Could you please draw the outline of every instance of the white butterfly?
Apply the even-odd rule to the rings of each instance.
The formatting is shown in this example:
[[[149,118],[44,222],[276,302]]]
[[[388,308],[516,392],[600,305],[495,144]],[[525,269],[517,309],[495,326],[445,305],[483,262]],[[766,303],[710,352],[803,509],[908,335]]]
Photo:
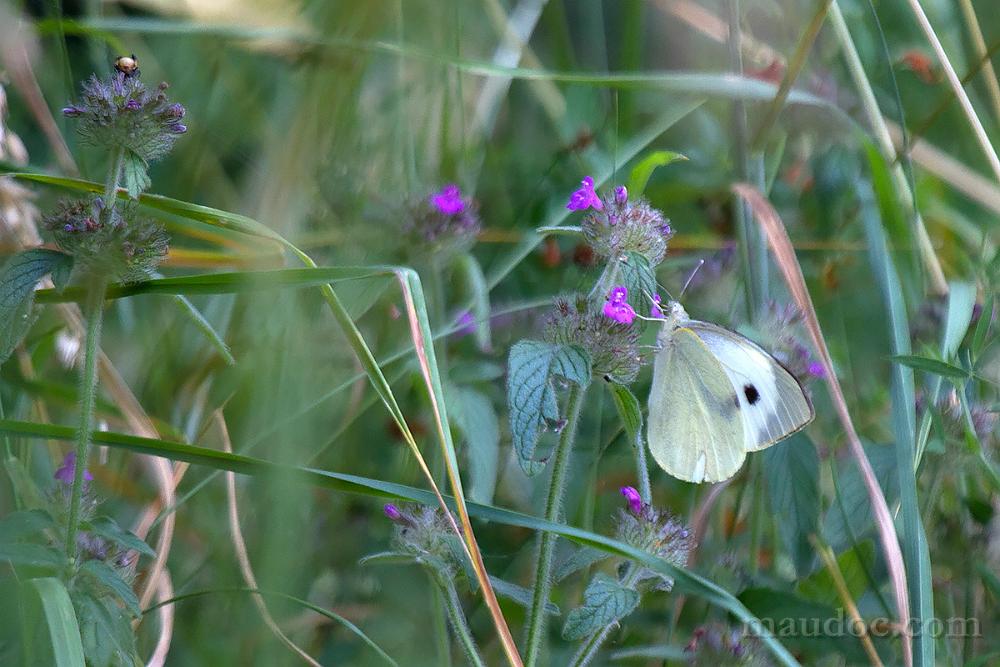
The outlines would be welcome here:
[[[648,443],[654,459],[669,475],[691,482],[718,482],[733,476],[741,467],[748,452],[762,450],[805,427],[814,418],[814,410],[798,382],[775,358],[744,336],[710,323],[690,319],[681,305],[673,301],[667,310],[658,340],[660,348],[655,360],[649,404]]]

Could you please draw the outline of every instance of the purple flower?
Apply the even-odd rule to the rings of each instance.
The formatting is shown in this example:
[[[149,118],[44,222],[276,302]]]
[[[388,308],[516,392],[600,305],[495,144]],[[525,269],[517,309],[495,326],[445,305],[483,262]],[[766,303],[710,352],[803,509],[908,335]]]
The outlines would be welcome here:
[[[84,112],[83,110],[77,107],[73,106],[69,106],[62,108],[61,112],[67,117],[76,117],[81,116]]]
[[[640,494],[634,487],[628,486],[620,487],[620,492],[625,498],[628,505],[629,509],[634,515],[638,516],[642,513],[643,503]]]
[[[608,299],[603,308],[603,315],[606,317],[622,324],[631,325],[636,316],[634,309],[628,304],[627,299],[628,294],[626,286],[615,286],[610,293]]]
[[[139,101],[134,99],[130,99],[125,106],[126,110],[137,111],[141,109],[141,105]]]
[[[175,123],[168,125],[167,129],[171,132],[177,134],[182,134],[186,132],[187,128],[184,124],[178,123]]]
[[[653,294],[653,303],[650,310],[650,316],[656,318],[663,318],[664,314],[661,308],[661,298],[659,294]]]
[[[623,185],[619,185],[614,190],[614,195],[616,203],[620,205],[624,205],[628,199],[628,193],[627,188]]]
[[[816,378],[825,378],[826,375],[824,366],[820,362],[816,361],[811,361],[808,365],[808,373],[812,376]]]
[[[179,119],[183,118],[185,114],[185,109],[180,103],[176,103],[171,105],[167,109],[167,115],[172,118]]]
[[[438,211],[444,215],[456,215],[465,211],[465,204],[462,199],[460,188],[454,184],[447,184],[438,192],[431,195],[430,202]]]
[[[403,516],[399,509],[395,505],[386,503],[383,508],[384,513],[388,518],[394,522],[399,523],[403,523]]]
[[[66,454],[61,465],[54,474],[55,479],[65,484],[72,485],[75,477],[76,463],[76,454],[72,451]],[[88,482],[93,480],[92,474],[85,468],[83,472],[83,481]]]
[[[596,210],[603,210],[603,203],[594,190],[594,181],[592,177],[588,176],[581,181],[581,188],[572,193],[566,206],[570,210],[585,210],[592,207]]]

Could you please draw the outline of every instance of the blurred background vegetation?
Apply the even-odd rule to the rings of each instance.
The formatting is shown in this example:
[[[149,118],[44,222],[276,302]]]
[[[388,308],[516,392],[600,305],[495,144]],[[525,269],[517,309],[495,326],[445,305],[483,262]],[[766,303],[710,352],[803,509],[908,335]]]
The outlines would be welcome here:
[[[152,167],[153,193],[254,218],[290,240],[322,266],[405,264],[419,270],[434,331],[453,330],[436,348],[449,399],[468,406],[455,430],[463,473],[476,501],[540,515],[544,484],[524,476],[511,457],[503,383],[507,350],[519,338],[536,336],[551,298],[593,284],[593,254],[574,237],[534,235],[535,227],[563,223],[565,200],[584,175],[624,183],[635,163],[655,150],[678,151],[688,159],[654,171],[644,195],[670,218],[676,235],[657,279],[676,295],[698,261],[705,261],[684,298],[691,315],[735,328],[749,325],[734,181],[749,181],[767,193],[789,230],[855,420],[894,511],[901,502],[894,419],[913,411],[890,392],[895,346],[879,271],[895,265],[913,352],[977,374],[952,377],[987,428],[978,432],[927,393],[941,367],[917,370],[917,424],[928,419],[928,443],[915,480],[919,510],[929,546],[934,610],[939,617],[976,617],[983,636],[936,639],[937,664],[994,664],[998,657],[1000,534],[993,425],[998,374],[991,329],[996,285],[1000,179],[907,2],[844,0],[834,5],[854,41],[847,50],[829,15],[813,39],[805,30],[827,4],[802,0],[473,0],[20,2],[0,4],[7,134],[2,168],[103,181],[104,165],[59,113],[91,73],[107,74],[115,55],[136,54],[145,83],[169,82],[171,98],[185,104],[187,130],[168,159]],[[114,300],[107,311],[103,349],[161,438],[221,449],[224,443],[212,414],[222,404],[233,450],[265,459],[426,488],[418,468],[316,289],[270,289],[189,298],[231,350],[232,364],[183,305],[157,294]],[[722,490],[682,483],[654,470],[654,500],[690,521],[704,508],[706,527],[693,569],[736,594],[757,616],[829,615],[843,603],[807,534],[819,533],[841,559],[851,593],[865,617],[891,616],[892,596],[864,493],[824,386],[815,383],[816,424],[792,443],[819,455],[802,465],[755,455],[736,479]],[[419,568],[358,564],[363,555],[386,550],[392,530],[377,498],[310,487],[277,475],[236,476],[239,520],[259,587],[302,598],[351,620],[401,665],[444,664],[431,586]],[[174,595],[207,592],[175,603],[168,664],[294,664],[301,661],[265,626],[242,577],[231,537],[224,477],[207,465],[179,466],[175,507],[158,505],[156,466],[132,452],[100,447],[90,465],[104,510],[128,527],[154,515],[151,545],[171,510],[176,520],[167,563]],[[389,276],[336,285],[370,347],[383,366],[405,416],[433,470],[442,470],[427,396],[411,346],[399,284]],[[75,424],[75,370],[66,361],[75,338],[58,309],[45,307],[25,343],[0,370],[0,396],[8,419]],[[608,535],[620,485],[635,483],[633,456],[608,396],[592,392],[574,455],[565,522]],[[1000,24],[989,0],[932,0],[922,3],[990,141],[1000,138],[1000,93],[982,52],[1000,49]],[[157,210],[172,237],[165,276],[271,269],[287,265],[274,243]],[[653,661],[681,655],[696,629],[728,618],[702,601],[658,593],[626,620],[598,661]],[[475,197],[484,228],[464,261],[409,242],[404,233],[408,206],[450,181]],[[345,626],[284,599],[269,598],[269,610],[285,633],[323,664],[382,664],[381,658]],[[66,193],[56,188],[4,181],[1,239],[4,255],[33,243],[40,215]],[[474,521],[487,569],[498,577],[527,586],[531,582],[532,530]],[[43,490],[66,449],[59,442],[10,437],[7,451]],[[866,664],[856,639],[796,639],[786,644],[804,664]],[[491,665],[504,660],[487,610],[467,586],[460,588],[472,628]],[[106,430],[135,433],[134,410],[103,383],[98,416]],[[941,356],[942,331],[974,302],[978,305],[961,347]],[[488,341],[454,325],[472,304],[490,308]],[[139,627],[139,655],[149,656],[165,632],[150,614]],[[565,611],[579,604],[586,577],[559,584],[554,601]],[[786,105],[771,103],[800,49],[806,55]],[[0,513],[23,506],[16,484],[0,483]],[[574,646],[559,639],[555,620],[549,664],[565,663]],[[883,126],[909,154],[879,158]],[[890,250],[880,255],[864,217],[874,212]],[[518,639],[525,609],[504,599],[504,613]],[[885,664],[901,664],[899,641],[878,644]],[[773,270],[769,295],[782,304],[790,299]],[[743,34],[742,48],[730,48],[732,11]],[[844,56],[852,47],[861,60],[863,84]],[[644,404],[650,375],[644,371],[633,390]],[[871,85],[880,120],[874,125],[865,85]],[[781,112],[754,145],[771,109]]]

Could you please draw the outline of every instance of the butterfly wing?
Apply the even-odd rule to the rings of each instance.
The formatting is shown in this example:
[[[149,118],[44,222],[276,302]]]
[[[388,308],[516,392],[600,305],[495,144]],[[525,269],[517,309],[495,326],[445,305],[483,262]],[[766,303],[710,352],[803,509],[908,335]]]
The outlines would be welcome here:
[[[661,335],[662,347],[655,360],[649,403],[648,430],[648,445],[655,460],[669,475],[692,482],[716,482],[729,478],[739,470],[746,456],[744,426],[733,385],[724,368],[707,344],[692,329],[680,327]]]
[[[685,324],[708,348],[721,365],[733,386],[739,403],[739,413],[743,420],[744,446],[747,451],[757,451],[768,447],[805,427],[814,418],[814,410],[798,382],[776,359],[750,340],[727,329],[705,322],[690,321]]]

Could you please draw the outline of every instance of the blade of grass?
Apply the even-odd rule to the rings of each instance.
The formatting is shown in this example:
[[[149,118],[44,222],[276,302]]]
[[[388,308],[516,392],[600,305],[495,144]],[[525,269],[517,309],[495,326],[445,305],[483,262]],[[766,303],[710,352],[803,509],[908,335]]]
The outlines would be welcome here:
[[[900,478],[900,497],[903,519],[903,554],[908,576],[908,585],[912,617],[921,620],[913,646],[913,663],[929,667],[934,665],[934,641],[930,633],[919,631],[924,620],[933,618],[933,594],[927,544],[918,506],[915,469],[916,428],[915,423],[915,394],[913,369],[895,362],[892,368],[892,416],[896,457]],[[910,355],[910,329],[897,270],[888,249],[886,237],[872,191],[859,183],[858,188],[862,208],[861,215],[869,245],[870,261],[888,313],[889,331],[893,355],[900,356]],[[868,150],[872,159],[881,159],[873,146]]]
[[[212,449],[151,438],[145,438],[107,431],[93,432],[93,442],[112,447],[254,476],[279,475],[286,479],[346,493],[353,493],[383,499],[394,499],[433,505],[438,503],[440,496],[430,491],[391,482],[324,470],[280,464]],[[567,525],[547,521],[518,512],[489,505],[467,503],[469,515],[485,521],[557,534],[576,543],[635,560],[655,571],[673,577],[677,589],[692,594],[719,608],[732,614],[762,640],[782,664],[792,666],[800,665],[759,619],[725,589],[700,576],[617,540]],[[70,440],[76,435],[71,427],[10,420],[0,420],[0,432],[27,438]],[[448,506],[455,502],[448,496]]]
[[[918,24],[935,53],[950,85],[973,131],[974,135],[988,162],[998,182],[1000,182],[1000,160],[962,84],[943,47],[920,4],[919,0],[909,0],[910,7]]]
[[[815,350],[824,368],[826,382],[840,422],[847,436],[851,453],[859,467],[873,510],[883,552],[892,583],[901,627],[910,628],[910,611],[905,564],[886,500],[853,424],[842,389],[835,373],[829,351],[792,245],[780,217],[767,200],[753,188],[745,184],[734,184],[733,189],[748,201],[758,221],[767,233],[771,248],[788,288],[803,316]],[[904,662],[909,667],[913,664],[912,646],[905,636],[902,641]]]
[[[190,592],[159,601],[155,604],[143,610],[144,615],[162,607],[198,597],[223,593],[244,592],[257,596],[272,597],[284,599],[336,622],[347,628],[358,637],[389,664],[398,667],[398,663],[393,659],[363,631],[348,619],[336,613],[313,604],[303,599],[280,592],[254,588],[233,587],[235,588],[221,588]]]

